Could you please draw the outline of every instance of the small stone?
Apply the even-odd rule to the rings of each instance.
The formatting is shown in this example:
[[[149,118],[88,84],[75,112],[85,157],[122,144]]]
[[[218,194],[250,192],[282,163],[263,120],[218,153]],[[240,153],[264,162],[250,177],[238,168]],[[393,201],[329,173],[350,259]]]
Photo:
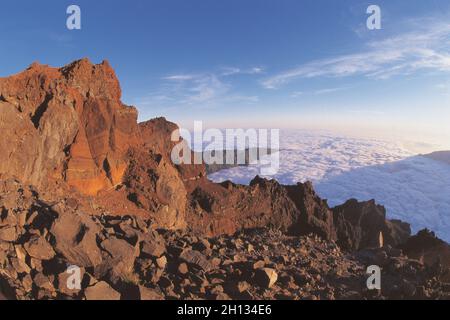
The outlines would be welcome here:
[[[162,288],[172,288],[173,286],[173,282],[168,278],[164,276],[162,277],[161,277],[158,283]]]
[[[38,272],[42,272],[43,270],[43,268],[41,260],[35,259],[36,258],[31,258],[30,260],[30,264],[31,268],[37,270]]]
[[[222,262],[223,261],[219,258],[216,257],[212,259],[211,262],[215,267],[219,267]]]
[[[15,245],[17,246],[14,246],[17,258],[21,261],[23,261],[25,262],[26,257],[26,253],[25,249],[21,246],[19,245]]]
[[[265,268],[261,269],[258,269],[255,275],[255,280],[258,285],[265,288],[271,288],[276,282],[278,278],[278,276],[275,270],[270,268]]]
[[[26,292],[31,292],[33,283],[33,281],[30,275],[28,273],[22,280],[22,285]]]
[[[262,260],[255,262],[253,265],[253,269],[255,270],[260,269],[265,267],[266,263],[263,261]]]
[[[245,281],[241,281],[237,283],[236,287],[238,292],[241,293],[249,289],[250,285],[246,282]]]
[[[165,268],[167,264],[167,260],[166,256],[163,256],[161,257],[157,259],[156,258],[156,262],[159,268],[161,269],[165,269]]]
[[[183,274],[183,275],[188,273],[189,271],[188,267],[186,263],[181,263],[178,268],[178,272],[181,274]]]
[[[223,287],[220,285],[216,285],[210,290],[210,294],[215,295],[217,295],[223,293],[224,291]]]
[[[215,299],[219,301],[223,301],[230,300],[232,299],[225,293],[221,293],[217,294]]]

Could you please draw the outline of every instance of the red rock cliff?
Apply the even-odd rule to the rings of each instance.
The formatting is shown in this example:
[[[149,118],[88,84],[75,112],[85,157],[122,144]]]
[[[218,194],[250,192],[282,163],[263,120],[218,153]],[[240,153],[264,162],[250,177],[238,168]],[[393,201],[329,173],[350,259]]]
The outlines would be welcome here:
[[[95,66],[85,58],[62,68],[54,68],[34,63],[27,70],[12,77],[0,79],[0,124],[4,138],[0,142],[0,172],[15,176],[25,182],[38,186],[44,186],[55,181],[63,180],[83,193],[91,195],[120,183],[127,166],[125,158],[129,146],[137,142],[137,110],[121,103],[121,89],[114,72],[107,61]]]

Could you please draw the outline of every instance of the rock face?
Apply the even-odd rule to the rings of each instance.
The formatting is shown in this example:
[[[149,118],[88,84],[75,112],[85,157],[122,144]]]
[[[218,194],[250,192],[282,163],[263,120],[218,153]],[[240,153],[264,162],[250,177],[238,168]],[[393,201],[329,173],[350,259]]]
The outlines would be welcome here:
[[[348,201],[344,204],[333,209],[334,221],[337,231],[338,244],[343,248],[349,250],[357,250],[365,248],[375,248],[386,245],[396,246],[405,242],[411,234],[411,230],[409,225],[397,220],[386,220],[386,211],[384,207],[376,204],[374,200],[365,202],[359,202],[353,199]]]
[[[136,108],[125,106],[120,102],[121,90],[113,70],[106,61],[98,65],[94,65],[84,58],[60,69],[34,64],[22,73],[8,78],[0,79],[0,126],[7,139],[2,139],[0,147],[3,151],[0,156],[0,172],[15,176],[22,181],[39,187],[44,186],[54,180],[63,180],[86,194],[92,194],[120,183],[127,166],[125,156],[130,144],[137,141]]]

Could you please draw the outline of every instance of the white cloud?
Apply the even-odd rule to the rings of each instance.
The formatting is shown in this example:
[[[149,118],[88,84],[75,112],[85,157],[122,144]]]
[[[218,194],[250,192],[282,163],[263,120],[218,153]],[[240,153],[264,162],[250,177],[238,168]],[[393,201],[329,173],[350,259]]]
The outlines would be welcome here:
[[[178,81],[184,81],[191,80],[196,76],[192,75],[185,74],[181,74],[179,75],[174,75],[168,76],[163,78],[163,80]]]
[[[264,72],[264,69],[260,67],[256,67],[252,68],[246,73],[251,74],[260,74]]]
[[[163,110],[175,110],[178,108],[183,108],[190,106],[201,109],[208,108],[213,108],[225,104],[251,104],[259,102],[259,97],[255,95],[247,95],[236,92],[234,92],[233,87],[230,83],[224,81],[226,77],[222,74],[210,73],[194,73],[190,74],[177,74],[166,76],[162,78],[164,80],[157,90],[135,101],[139,107],[151,107]],[[239,71],[229,69],[228,73]],[[244,72],[239,70],[240,73]]]
[[[187,93],[185,98],[185,102],[189,104],[198,103],[202,103],[210,101],[228,92],[229,86],[224,83],[216,76],[212,74],[205,74],[193,78],[190,85],[187,89]]]
[[[254,75],[261,74],[264,72],[264,68],[260,67],[254,67],[247,69],[243,69],[235,67],[223,67],[222,70],[221,76],[243,75]]]
[[[326,94],[333,93],[345,90],[346,89],[348,89],[344,87],[338,87],[334,88],[329,88],[321,89],[314,91],[314,94],[317,95],[321,95]]]
[[[306,95],[306,94],[311,95],[324,95],[341,91],[348,89],[347,87],[336,87],[334,88],[328,88],[320,89],[312,91],[305,92],[303,91],[296,91],[291,93],[290,97],[293,98],[298,98],[298,97]]]
[[[262,82],[263,86],[269,89],[273,89],[299,78],[330,77],[343,77],[359,75],[377,79],[386,79],[396,75],[413,73],[419,70],[427,69],[435,71],[450,72],[450,23],[428,23],[419,26],[413,31],[405,33],[382,40],[366,43],[366,50],[358,53],[349,54],[327,59],[312,61],[266,79]]]
[[[297,98],[304,95],[305,93],[302,91],[296,91],[291,93],[291,98]]]
[[[221,75],[224,76],[229,76],[239,74],[241,73],[241,69],[240,68],[232,67],[225,67],[222,72]]]

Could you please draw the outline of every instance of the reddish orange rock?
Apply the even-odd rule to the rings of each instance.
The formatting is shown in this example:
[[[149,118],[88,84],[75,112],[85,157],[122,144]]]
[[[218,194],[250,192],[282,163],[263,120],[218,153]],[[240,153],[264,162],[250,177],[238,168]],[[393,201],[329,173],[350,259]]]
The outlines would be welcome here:
[[[126,154],[130,146],[138,143],[137,110],[133,107],[126,106],[120,101],[121,91],[116,75],[107,61],[94,66],[88,59],[82,59],[62,68],[54,68],[35,63],[23,72],[11,77],[0,79],[0,126],[6,139],[2,139],[0,146],[3,152],[0,156],[0,172],[5,172],[33,185],[42,186],[62,178],[69,184],[86,194],[93,195],[120,183],[127,167]]]

